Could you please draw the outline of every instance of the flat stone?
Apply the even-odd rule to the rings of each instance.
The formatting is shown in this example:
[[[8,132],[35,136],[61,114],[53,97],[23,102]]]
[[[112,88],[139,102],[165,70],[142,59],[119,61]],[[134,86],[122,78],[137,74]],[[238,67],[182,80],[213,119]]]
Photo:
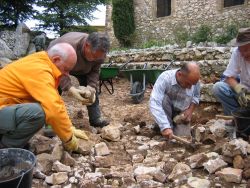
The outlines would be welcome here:
[[[227,162],[226,164],[222,159],[218,158],[210,160],[205,163],[204,164],[204,168],[211,174],[222,168],[227,166]]]
[[[210,188],[210,184],[211,184],[209,180],[203,179],[196,177],[189,177],[187,183],[190,187],[195,188]]]
[[[223,179],[227,182],[240,183],[242,179],[242,171],[241,169],[229,168],[225,168],[215,173],[217,175]]]

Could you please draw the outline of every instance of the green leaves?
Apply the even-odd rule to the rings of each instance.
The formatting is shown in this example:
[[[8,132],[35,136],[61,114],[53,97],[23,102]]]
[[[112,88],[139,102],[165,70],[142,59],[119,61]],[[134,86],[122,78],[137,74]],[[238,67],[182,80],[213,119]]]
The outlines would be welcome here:
[[[114,33],[116,37],[119,41],[122,46],[130,46],[131,44],[131,36],[134,32],[135,31],[134,14],[133,0],[112,0],[112,4],[113,8],[112,13],[112,19],[113,23]]]
[[[33,18],[34,16],[37,12],[36,10],[33,10],[32,6],[35,2],[35,0],[1,0],[0,7],[0,23],[1,23],[6,26],[12,26],[16,27],[20,22]]]

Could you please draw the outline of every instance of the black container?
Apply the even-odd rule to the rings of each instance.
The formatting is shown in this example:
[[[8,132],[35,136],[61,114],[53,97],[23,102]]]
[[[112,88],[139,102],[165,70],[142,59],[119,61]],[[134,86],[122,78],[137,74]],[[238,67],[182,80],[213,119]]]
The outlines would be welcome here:
[[[15,172],[16,176],[12,176],[14,177],[9,179],[7,177],[4,181],[0,181],[0,187],[3,188],[31,188],[32,185],[33,169],[36,163],[36,159],[35,155],[31,152],[30,151],[18,148],[9,148],[5,149],[0,149],[0,171],[2,174],[1,170],[4,170],[4,168],[8,169],[8,167],[10,167],[15,170]]]
[[[237,127],[237,131],[240,135],[248,137],[250,134],[250,108],[240,108],[238,109],[233,112],[232,113],[235,122]]]

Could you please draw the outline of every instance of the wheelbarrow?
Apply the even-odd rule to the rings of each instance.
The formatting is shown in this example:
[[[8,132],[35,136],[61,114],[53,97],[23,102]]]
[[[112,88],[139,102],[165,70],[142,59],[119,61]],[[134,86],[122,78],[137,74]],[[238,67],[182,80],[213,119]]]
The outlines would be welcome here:
[[[114,92],[113,82],[113,78],[114,78],[119,75],[119,70],[121,69],[129,63],[129,61],[128,61],[123,65],[120,67],[111,67],[111,66],[113,63],[113,61],[105,67],[101,67],[100,71],[99,80],[99,93],[100,95],[102,86],[104,86],[108,92],[112,95]]]
[[[144,64],[144,65],[143,69],[130,69],[120,70],[121,74],[125,76],[130,82],[131,90],[129,94],[132,97],[133,103],[138,104],[143,101],[145,91],[146,89],[146,85],[149,84],[153,85],[156,81],[159,75],[163,72],[168,69],[168,68],[172,63],[172,62],[164,69],[147,69],[147,64]]]

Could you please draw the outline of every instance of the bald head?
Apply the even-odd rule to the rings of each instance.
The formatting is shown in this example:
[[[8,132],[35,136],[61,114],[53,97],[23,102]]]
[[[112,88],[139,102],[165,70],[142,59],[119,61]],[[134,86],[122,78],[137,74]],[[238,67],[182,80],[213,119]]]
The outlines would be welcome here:
[[[194,83],[195,84],[197,83],[200,77],[200,69],[198,65],[196,63],[192,62],[191,63],[187,63],[183,65],[186,67],[186,68],[188,76],[188,79]]]
[[[196,84],[199,81],[200,77],[200,69],[198,65],[196,63],[192,62],[191,63],[187,63],[183,64],[183,65],[179,71],[178,71],[176,76],[177,80],[182,87],[185,88],[191,88],[191,86]]]
[[[51,60],[58,68],[63,74],[68,74],[69,71],[72,70],[75,65],[77,60],[77,56],[75,51],[73,47],[70,44],[66,43],[59,43],[49,48],[47,52],[49,57]]]

